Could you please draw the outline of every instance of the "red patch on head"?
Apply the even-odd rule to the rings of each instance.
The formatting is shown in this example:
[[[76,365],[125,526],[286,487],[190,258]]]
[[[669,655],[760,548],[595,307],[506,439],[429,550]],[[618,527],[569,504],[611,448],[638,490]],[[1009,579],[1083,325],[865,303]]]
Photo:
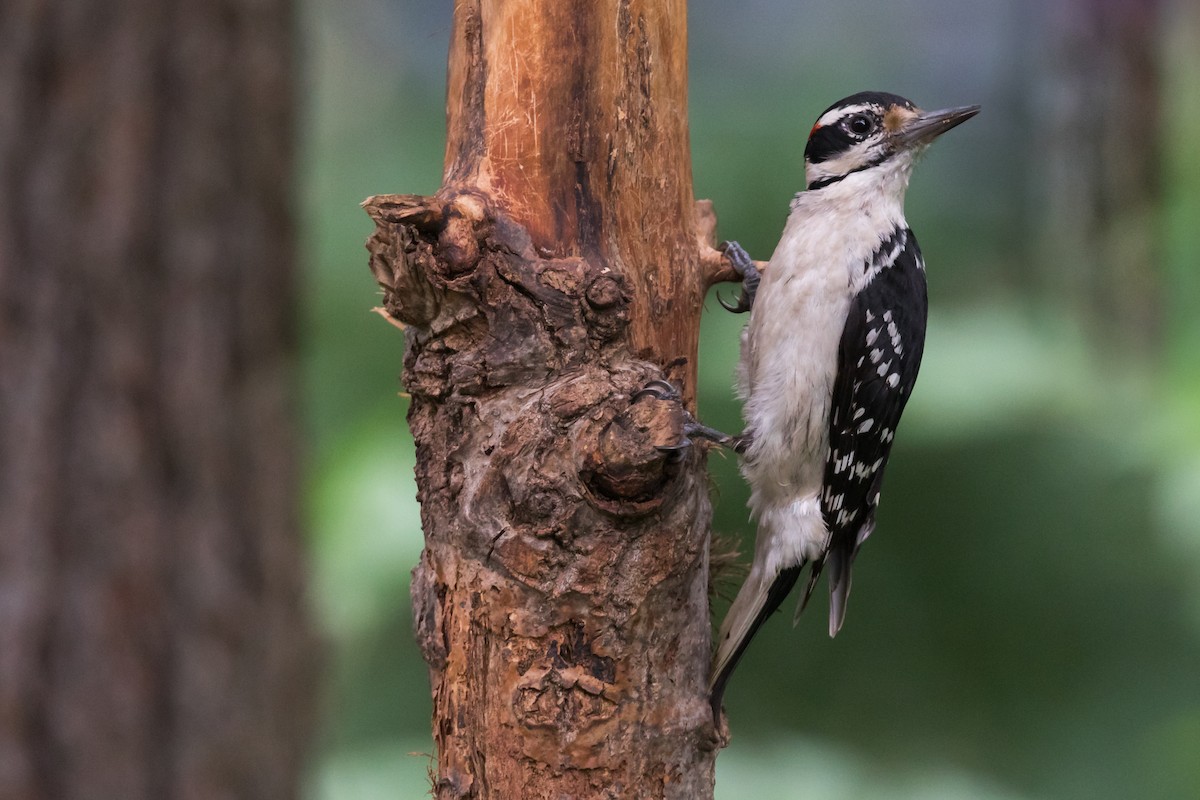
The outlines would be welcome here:
[[[812,128],[810,132],[810,140],[814,134],[822,127],[820,123],[816,123]]]

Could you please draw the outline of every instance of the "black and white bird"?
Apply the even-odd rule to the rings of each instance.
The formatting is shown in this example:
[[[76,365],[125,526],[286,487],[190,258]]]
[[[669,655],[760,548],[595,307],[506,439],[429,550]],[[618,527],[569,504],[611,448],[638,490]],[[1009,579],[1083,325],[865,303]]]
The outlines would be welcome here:
[[[741,470],[751,489],[749,506],[758,528],[752,567],[721,627],[710,689],[714,712],[718,714],[726,683],[754,634],[793,589],[806,565],[811,568],[796,614],[802,611],[823,569],[829,576],[831,637],[842,627],[855,555],[874,529],[883,473],[899,420],[915,383],[924,345],[927,311],[925,270],[918,244],[903,215],[905,194],[917,155],[936,137],[978,113],[978,105],[925,112],[893,93],[865,92],[843,99],[826,110],[812,127],[805,152],[806,190],[795,196],[781,239],[760,278],[746,252],[731,242],[726,253],[743,274],[743,295],[736,309],[752,312],[743,334],[738,380],[746,427],[741,437],[712,436],[742,453]],[[701,435],[716,433],[695,425]]]

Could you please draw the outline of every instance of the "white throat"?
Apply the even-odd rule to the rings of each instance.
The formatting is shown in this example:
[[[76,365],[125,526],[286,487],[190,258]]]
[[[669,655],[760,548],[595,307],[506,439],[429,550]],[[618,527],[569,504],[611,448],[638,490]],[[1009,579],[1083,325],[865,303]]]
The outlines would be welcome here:
[[[829,231],[845,232],[852,249],[872,247],[898,227],[906,227],[903,205],[915,158],[914,152],[901,153],[874,167],[850,174],[821,188],[798,193],[792,201],[788,227],[793,235],[799,233],[794,226],[834,226]],[[806,176],[810,182],[821,178],[828,163],[806,165]],[[850,260],[861,258],[863,253],[854,253]]]
[[[879,164],[855,172],[855,163],[842,163],[848,156],[816,163],[806,161],[805,168],[806,185],[835,179],[821,188],[807,191],[803,194],[827,194],[845,201],[848,194],[859,194],[864,197],[873,196],[892,198],[902,206],[907,187],[918,153],[910,150],[898,153]],[[863,154],[857,154],[859,160]]]

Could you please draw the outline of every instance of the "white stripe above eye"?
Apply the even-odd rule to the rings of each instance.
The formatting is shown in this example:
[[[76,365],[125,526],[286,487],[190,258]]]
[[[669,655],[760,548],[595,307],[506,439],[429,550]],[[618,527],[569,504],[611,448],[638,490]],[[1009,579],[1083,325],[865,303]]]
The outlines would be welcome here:
[[[869,111],[878,110],[870,104],[856,104],[856,105],[841,107],[833,109],[823,115],[817,120],[816,127],[823,127],[833,124],[842,119],[854,114]]]

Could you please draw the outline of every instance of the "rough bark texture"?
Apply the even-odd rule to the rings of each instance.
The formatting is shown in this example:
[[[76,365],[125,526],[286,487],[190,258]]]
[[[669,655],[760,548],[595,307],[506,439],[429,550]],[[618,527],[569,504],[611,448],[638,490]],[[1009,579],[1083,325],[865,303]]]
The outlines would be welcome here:
[[[311,716],[313,638],[306,624],[296,504],[293,390],[291,163],[291,8],[287,0],[83,0],[67,3],[14,0],[0,14],[0,529],[0,798],[284,798],[295,795]]]
[[[1074,300],[1077,312],[1091,317],[1091,332],[1109,347],[1143,359],[1158,350],[1163,332],[1164,286],[1160,252],[1162,139],[1160,39],[1162,0],[1074,0],[1056,5],[1049,18],[1050,92],[1037,117],[1047,123],[1047,131],[1031,138],[1045,142],[1045,174],[1049,205],[1045,229],[1046,274],[1054,276],[1056,296]]]
[[[720,259],[705,243],[715,224],[710,209],[692,201],[686,110],[686,10],[684,0],[461,0],[456,6],[449,71],[445,185],[436,197],[382,196],[366,201],[378,230],[369,242],[372,269],[384,289],[386,313],[408,326],[404,381],[413,398],[409,418],[417,447],[417,479],[427,544],[412,584],[417,636],[431,670],[439,798],[711,798],[716,738],[706,697],[711,638],[706,595],[710,509],[700,447],[674,461],[656,448],[680,437],[681,406],[635,393],[651,379],[667,375],[692,396],[702,295],[722,273]]]

